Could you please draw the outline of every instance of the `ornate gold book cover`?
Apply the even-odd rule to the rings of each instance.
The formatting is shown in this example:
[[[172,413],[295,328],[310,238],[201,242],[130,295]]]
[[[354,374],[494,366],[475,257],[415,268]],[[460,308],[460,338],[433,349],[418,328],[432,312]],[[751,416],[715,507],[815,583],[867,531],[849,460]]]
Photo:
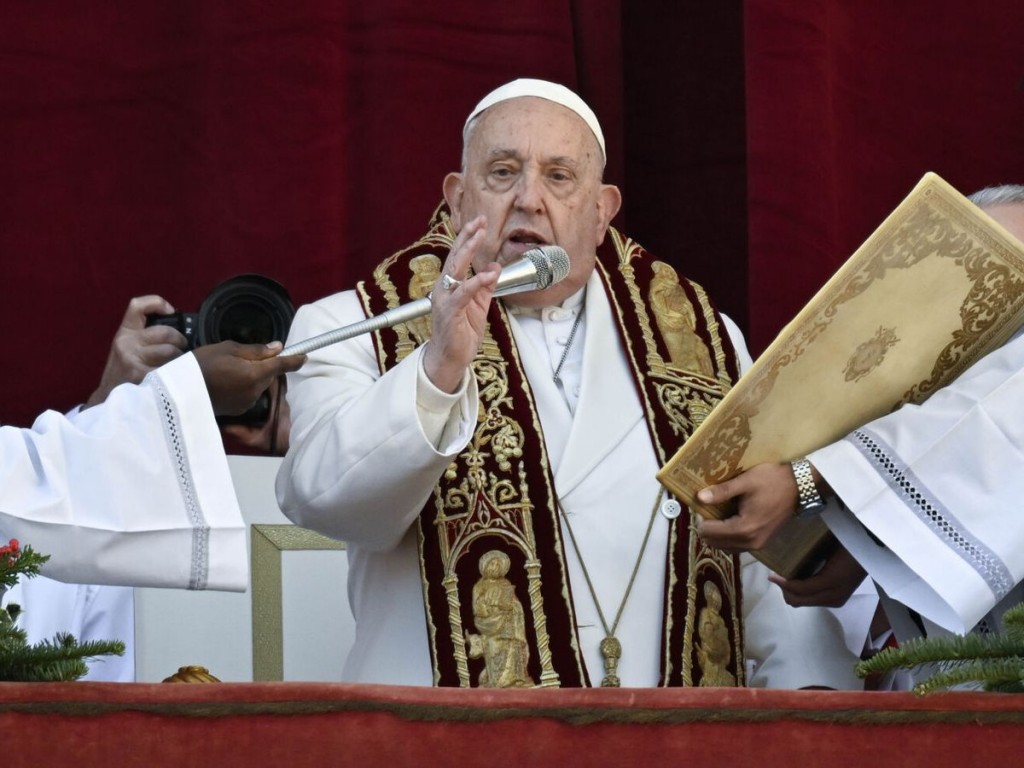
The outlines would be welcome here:
[[[695,492],[762,462],[791,460],[837,440],[858,427],[909,402],[920,403],[984,355],[1003,344],[1024,321],[1024,246],[936,174],[929,173],[787,326],[657,476],[666,487],[704,517],[723,518],[732,510],[700,504]],[[793,519],[767,547],[753,554],[772,569],[788,578],[800,572],[829,537],[823,521]]]

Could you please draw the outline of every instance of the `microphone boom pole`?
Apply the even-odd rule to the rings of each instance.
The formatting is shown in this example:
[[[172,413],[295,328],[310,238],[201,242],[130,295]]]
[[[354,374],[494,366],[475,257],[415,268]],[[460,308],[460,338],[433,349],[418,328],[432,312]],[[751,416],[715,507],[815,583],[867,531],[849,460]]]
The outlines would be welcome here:
[[[535,289],[544,289],[560,281],[568,274],[570,265],[568,255],[560,246],[549,245],[532,249],[523,254],[523,258],[503,269],[499,277],[494,296],[498,297]],[[431,312],[431,302],[428,296],[388,310],[380,314],[285,347],[278,356],[302,355],[357,336],[407,322]]]

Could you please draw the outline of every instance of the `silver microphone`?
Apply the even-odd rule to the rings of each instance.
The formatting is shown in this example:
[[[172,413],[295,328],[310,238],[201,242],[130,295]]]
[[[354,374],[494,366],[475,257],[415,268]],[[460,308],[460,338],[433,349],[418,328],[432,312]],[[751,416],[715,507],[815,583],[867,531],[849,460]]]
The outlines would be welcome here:
[[[531,290],[544,289],[564,279],[570,271],[570,263],[567,251],[556,245],[545,245],[526,251],[520,260],[503,267],[495,288],[494,296],[498,297]],[[430,313],[431,303],[429,296],[399,306],[372,317],[285,347],[279,355],[303,355],[326,346],[364,334],[403,323]]]

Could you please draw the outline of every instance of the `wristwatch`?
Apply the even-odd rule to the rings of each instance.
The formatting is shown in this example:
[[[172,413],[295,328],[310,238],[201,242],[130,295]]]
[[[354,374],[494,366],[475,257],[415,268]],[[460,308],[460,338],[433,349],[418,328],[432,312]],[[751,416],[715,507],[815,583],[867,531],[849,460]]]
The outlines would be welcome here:
[[[815,484],[810,463],[805,457],[791,462],[791,466],[798,490],[798,498],[797,517],[802,518],[812,517],[817,514],[824,508],[825,504]]]

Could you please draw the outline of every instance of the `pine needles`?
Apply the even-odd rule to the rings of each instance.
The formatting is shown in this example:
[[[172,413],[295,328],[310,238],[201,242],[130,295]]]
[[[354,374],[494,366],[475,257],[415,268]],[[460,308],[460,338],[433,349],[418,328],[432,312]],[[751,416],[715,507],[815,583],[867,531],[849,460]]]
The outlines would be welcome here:
[[[0,681],[72,681],[83,677],[88,671],[86,660],[105,655],[123,655],[126,646],[121,641],[94,641],[80,643],[69,633],[59,633],[50,641],[43,641],[32,645],[28,644],[26,632],[15,624],[21,610],[18,605],[12,603],[0,609]],[[32,578],[38,575],[40,566],[48,560],[49,556],[37,554],[28,546],[23,547],[13,538],[7,545],[0,546],[0,596],[21,577]]]
[[[1024,692],[1024,603],[1005,611],[1003,616],[1004,632],[997,634],[969,634],[965,636],[949,636],[912,639],[895,648],[888,648],[858,665],[856,669],[858,675],[863,676],[900,669],[920,668],[926,665],[935,665],[937,671],[914,686],[914,693],[922,694],[958,687],[980,687],[987,691],[1010,692]]]

